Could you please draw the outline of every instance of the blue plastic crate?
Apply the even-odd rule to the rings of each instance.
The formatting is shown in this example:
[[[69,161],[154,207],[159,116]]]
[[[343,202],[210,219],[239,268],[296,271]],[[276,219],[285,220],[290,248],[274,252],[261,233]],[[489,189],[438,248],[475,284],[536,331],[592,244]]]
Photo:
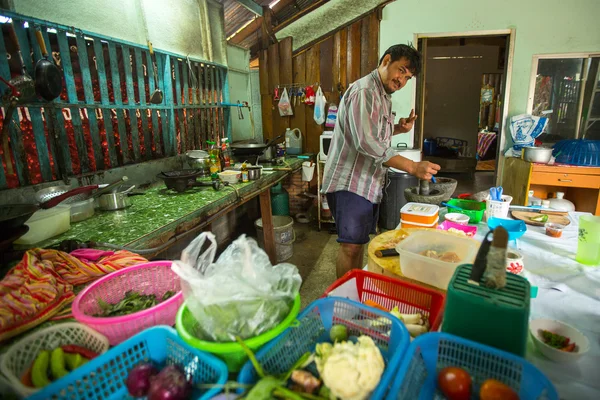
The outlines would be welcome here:
[[[187,376],[191,376],[193,384],[204,383],[224,384],[227,380],[228,374],[227,368],[223,361],[211,355],[193,348],[180,339],[173,328],[166,326],[158,326],[143,331],[118,345],[31,396],[29,400],[56,400],[60,399],[79,400],[90,400],[131,399],[124,384],[129,370],[142,361],[152,361],[159,366],[170,364],[177,364],[183,368]],[[195,389],[191,399],[209,399],[223,390],[219,388],[207,390]]]
[[[387,400],[406,399],[446,399],[437,388],[437,374],[443,368],[453,366],[462,368],[469,372],[472,378],[472,399],[479,399],[478,395],[481,384],[487,379],[496,379],[513,388],[518,394],[521,400],[558,400],[558,395],[552,383],[533,365],[521,357],[484,345],[452,335],[438,332],[421,335],[413,341],[407,351],[406,355],[394,377],[394,381],[388,395]]]
[[[348,299],[337,297],[329,297],[314,301],[298,317],[299,323],[285,331],[279,336],[263,347],[257,354],[257,359],[264,369],[266,374],[276,375],[286,372],[305,352],[314,352],[316,344],[324,342],[330,342],[329,333],[330,328],[336,324],[342,324],[347,327],[349,336],[355,336],[366,335],[371,337],[379,348],[386,363],[386,368],[377,387],[370,398],[375,399],[382,399],[390,386],[393,375],[410,342],[408,331],[400,320],[385,312]],[[252,364],[249,360],[244,366],[238,376],[238,382],[242,384],[253,384],[259,379]],[[376,327],[370,327],[369,322],[379,318],[387,319],[384,325]]]

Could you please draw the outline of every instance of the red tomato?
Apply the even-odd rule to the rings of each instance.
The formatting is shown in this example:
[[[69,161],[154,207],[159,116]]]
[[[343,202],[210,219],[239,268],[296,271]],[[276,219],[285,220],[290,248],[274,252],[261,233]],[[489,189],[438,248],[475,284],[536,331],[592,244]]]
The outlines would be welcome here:
[[[497,380],[493,379],[487,379],[482,385],[479,392],[480,400],[519,400],[519,396],[512,388]]]
[[[463,369],[456,367],[448,367],[441,370],[438,375],[438,387],[449,400],[469,400],[471,392],[471,387],[472,381],[468,372]]]

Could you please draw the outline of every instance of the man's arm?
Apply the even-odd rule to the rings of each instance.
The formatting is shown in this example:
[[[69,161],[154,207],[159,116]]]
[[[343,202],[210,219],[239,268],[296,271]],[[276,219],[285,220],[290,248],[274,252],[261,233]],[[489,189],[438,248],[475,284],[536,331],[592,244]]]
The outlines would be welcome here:
[[[415,162],[400,155],[396,155],[385,162],[384,163],[385,166],[394,168],[408,172],[411,175],[415,176],[420,179],[429,180],[440,170],[440,166],[436,164],[427,161]]]

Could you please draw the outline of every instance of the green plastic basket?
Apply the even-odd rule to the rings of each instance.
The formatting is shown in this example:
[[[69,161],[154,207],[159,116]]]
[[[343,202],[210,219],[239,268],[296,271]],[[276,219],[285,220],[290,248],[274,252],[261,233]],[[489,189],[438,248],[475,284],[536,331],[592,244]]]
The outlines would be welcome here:
[[[233,342],[220,343],[202,340],[194,335],[195,327],[198,323],[184,303],[180,308],[177,314],[176,321],[176,329],[181,338],[192,347],[213,354],[223,360],[227,366],[230,372],[239,372],[248,359],[248,358],[239,343]],[[286,318],[279,324],[272,329],[258,336],[243,341],[247,346],[255,352],[267,343],[278,336],[295,322],[301,307],[300,295],[297,295],[295,299],[290,312]]]
[[[449,212],[455,212],[463,214],[469,216],[469,223],[473,224],[477,224],[482,220],[486,207],[485,202],[480,202],[472,200],[454,199],[448,200],[448,205],[453,206],[459,207],[463,210],[454,209],[449,207]]]

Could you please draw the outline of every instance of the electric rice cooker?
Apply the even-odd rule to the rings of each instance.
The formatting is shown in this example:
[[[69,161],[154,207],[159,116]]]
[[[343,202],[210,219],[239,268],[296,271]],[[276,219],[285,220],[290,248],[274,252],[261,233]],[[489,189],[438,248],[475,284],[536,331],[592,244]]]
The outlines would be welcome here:
[[[394,149],[397,154],[409,159],[415,162],[420,162],[422,159],[422,154],[420,149],[414,149],[408,148],[407,144],[403,143],[398,143]],[[390,167],[389,169],[394,172],[399,173],[408,173],[405,171]]]

